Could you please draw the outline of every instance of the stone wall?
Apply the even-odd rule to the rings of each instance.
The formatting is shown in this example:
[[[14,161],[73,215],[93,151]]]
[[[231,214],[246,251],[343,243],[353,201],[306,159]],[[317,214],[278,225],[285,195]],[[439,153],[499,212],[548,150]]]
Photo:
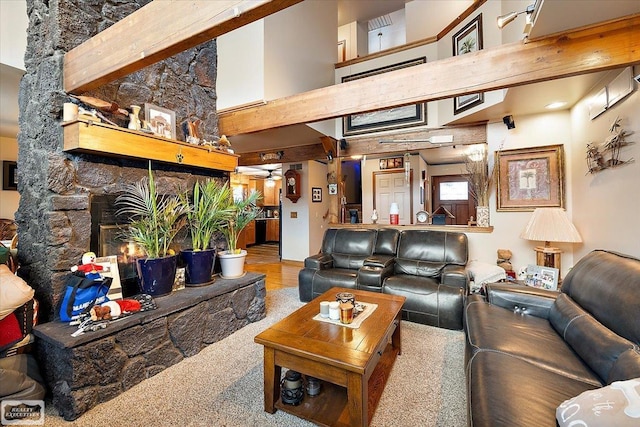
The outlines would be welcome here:
[[[60,414],[68,421],[73,420],[96,405],[109,400],[144,380],[151,377],[186,357],[195,355],[208,345],[219,341],[248,324],[263,319],[265,315],[265,276],[251,273],[240,279],[218,279],[214,286],[187,288],[174,295],[156,298],[158,309],[134,314],[127,318],[108,324],[106,328],[74,337],[70,336],[75,328],[55,321],[36,327],[37,352],[41,365],[47,367],[44,373],[47,386],[52,394],[52,402]]]
[[[18,161],[20,204],[15,217],[18,222],[20,274],[36,291],[36,296],[41,303],[41,320],[52,320],[70,266],[78,263],[82,253],[89,250],[90,226],[89,204],[92,194],[116,194],[128,183],[138,180],[146,174],[147,162],[63,153],[62,105],[70,98],[63,92],[63,54],[146,4],[149,0],[27,0],[27,12],[29,17],[28,42],[25,57],[26,72],[21,82],[19,98],[20,110],[18,144]],[[181,123],[188,119],[201,119],[200,130],[204,138],[210,139],[218,133],[215,103],[216,57],[216,44],[214,40],[146,68],[87,94],[118,103],[123,108],[148,102],[176,111],[178,139],[183,139]],[[180,186],[191,187],[196,177],[212,176],[228,181],[228,174],[155,164],[160,192],[172,192]],[[219,238],[215,245],[223,245]]]

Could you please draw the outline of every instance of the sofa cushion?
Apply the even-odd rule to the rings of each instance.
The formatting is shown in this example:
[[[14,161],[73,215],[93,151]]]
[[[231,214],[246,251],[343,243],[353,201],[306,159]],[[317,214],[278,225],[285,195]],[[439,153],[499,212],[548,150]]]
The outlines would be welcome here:
[[[325,292],[333,287],[340,287],[352,289],[356,289],[356,282],[358,270],[336,268],[316,271],[312,281],[312,286],[313,298]]]
[[[556,300],[550,311],[550,323],[560,335],[573,349],[588,366],[599,375],[603,382],[607,381],[611,370],[618,357],[624,352],[635,347],[633,343],[617,335],[605,327],[587,312],[573,301],[565,294],[561,294]],[[635,316],[639,315],[636,308]]]
[[[468,258],[468,247],[467,236],[463,233],[446,232],[426,230],[404,230],[401,233],[398,245],[397,258],[446,264],[466,265]]]
[[[436,262],[422,261],[410,259],[397,258],[395,265],[395,274],[404,274],[438,279],[441,275],[442,271],[445,266],[445,263]]]
[[[560,427],[584,426],[597,427],[607,427],[611,426],[622,427],[637,427],[640,423],[640,378],[615,382],[608,386],[593,390],[586,391],[577,396],[563,402],[557,409],[556,418]]]
[[[339,268],[358,269],[364,265],[365,259],[373,253],[376,237],[376,230],[361,230],[339,229],[335,235],[335,240],[331,254],[334,260],[334,267]]]
[[[482,351],[473,355],[467,364],[469,421],[469,426],[550,427],[556,427],[555,411],[559,404],[568,398],[597,387],[573,378],[563,376],[529,362],[516,356],[492,351]]]
[[[505,309],[491,305],[476,299],[465,306],[465,324],[467,341],[472,353],[484,350],[503,352],[528,361],[532,364],[567,377],[571,377],[597,387],[602,384],[601,379],[584,364],[580,360],[572,349],[553,328],[546,319],[528,315],[521,315]]]
[[[588,312],[607,328],[637,345],[640,345],[640,323],[638,319],[638,307],[640,307],[640,259],[629,256],[601,250],[595,250],[579,260],[567,275],[562,285],[561,291],[567,295],[581,307]]]
[[[442,285],[434,278],[423,277],[412,275],[399,275],[395,274],[387,278],[384,283],[384,293],[407,297],[403,306],[403,316],[407,320],[449,329],[458,330],[462,329],[462,313],[464,301],[463,295],[465,291],[461,288]]]
[[[377,235],[375,247],[375,253],[382,255],[389,255],[395,257],[396,252],[400,234],[399,230],[395,229],[379,229]]]

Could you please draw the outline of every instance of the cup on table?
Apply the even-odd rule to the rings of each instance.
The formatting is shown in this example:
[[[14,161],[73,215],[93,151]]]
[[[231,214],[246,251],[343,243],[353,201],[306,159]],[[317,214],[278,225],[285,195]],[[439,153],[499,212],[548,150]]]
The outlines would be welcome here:
[[[329,316],[329,305],[330,305],[329,301],[321,301],[320,304],[320,313],[321,317],[326,318],[330,317]]]
[[[332,320],[339,320],[340,318],[340,303],[339,303],[335,301],[329,303],[329,318]]]
[[[348,324],[352,323],[354,315],[354,305],[351,303],[341,303],[340,305],[339,303],[340,311],[340,322],[344,324]]]

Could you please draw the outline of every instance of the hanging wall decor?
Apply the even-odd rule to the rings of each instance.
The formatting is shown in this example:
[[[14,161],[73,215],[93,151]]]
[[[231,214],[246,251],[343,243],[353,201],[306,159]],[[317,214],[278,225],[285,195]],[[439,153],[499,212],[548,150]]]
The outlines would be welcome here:
[[[609,130],[611,134],[603,143],[600,147],[597,143],[587,143],[587,163],[588,169],[587,173],[595,173],[606,169],[620,166],[634,162],[634,158],[623,160],[619,159],[620,152],[623,147],[635,143],[624,139],[635,132],[628,132],[620,126],[621,118],[617,117]]]

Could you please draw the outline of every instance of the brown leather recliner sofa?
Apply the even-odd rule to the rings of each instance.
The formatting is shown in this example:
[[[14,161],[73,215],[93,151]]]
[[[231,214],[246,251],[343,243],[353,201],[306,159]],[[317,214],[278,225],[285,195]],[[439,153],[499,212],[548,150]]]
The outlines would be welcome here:
[[[416,322],[451,329],[462,329],[462,313],[469,277],[465,268],[468,258],[468,237],[463,233],[428,230],[403,230],[382,228],[378,229],[328,229],[325,233],[320,253],[306,258],[304,267],[299,273],[299,295],[301,301],[307,302],[333,287],[342,287],[405,296],[406,300],[403,309],[403,319]]]
[[[469,296],[465,309],[467,400],[470,426],[551,426],[556,426],[556,408],[563,402],[585,391],[599,388],[617,381],[640,377],[640,259],[597,249],[581,259],[567,275],[559,292],[508,284],[488,284],[486,298],[479,295]]]

